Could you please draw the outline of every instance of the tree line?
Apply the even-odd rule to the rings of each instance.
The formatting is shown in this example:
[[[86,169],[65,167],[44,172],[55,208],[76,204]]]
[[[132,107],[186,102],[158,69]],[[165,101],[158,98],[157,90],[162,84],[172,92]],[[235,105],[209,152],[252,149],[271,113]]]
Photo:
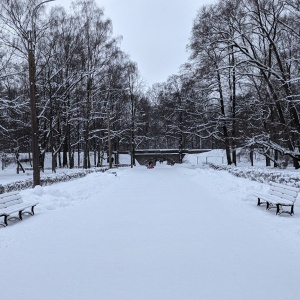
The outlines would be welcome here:
[[[188,47],[190,57],[177,74],[171,75],[166,82],[155,84],[146,91],[140,78],[138,67],[120,48],[120,39],[113,36],[111,21],[105,17],[103,11],[91,0],[73,2],[71,11],[66,12],[62,7],[53,7],[49,14],[44,14],[43,7],[34,13],[32,8],[41,2],[34,0],[4,0],[5,4],[1,9],[0,80],[0,143],[3,151],[16,147],[30,150],[30,116],[28,76],[28,31],[34,27],[37,99],[41,154],[50,151],[53,156],[53,170],[58,165],[72,167],[79,164],[74,161],[74,152],[83,153],[84,157],[83,167],[100,164],[105,152],[115,150],[129,150],[134,164],[134,152],[136,148],[225,148],[228,165],[237,163],[236,148],[246,148],[253,161],[253,151],[259,151],[266,156],[268,165],[280,166],[282,156],[290,157],[293,161],[295,168],[299,168],[300,127],[299,108],[299,63],[300,51],[299,46],[300,0],[220,0],[214,4],[201,7],[195,18]],[[90,161],[90,153],[94,153],[94,161]]]
[[[179,74],[171,76],[166,83],[154,87],[156,106],[163,112],[161,120],[170,136],[176,136],[179,149],[183,140],[184,146],[219,147],[226,149],[227,164],[237,164],[236,148],[241,147],[247,149],[253,161],[253,150],[258,150],[266,156],[267,166],[273,161],[275,166],[280,165],[280,156],[289,156],[293,161],[295,168],[299,168],[300,127],[299,116],[299,98],[300,92],[299,77],[299,41],[300,1],[268,0],[221,0],[214,4],[200,8],[194,23],[189,45],[190,59],[181,69]],[[161,140],[167,137],[161,135]]]
[[[103,10],[97,6],[94,0],[78,1],[73,2],[69,12],[62,7],[56,6],[48,13],[40,0],[4,0],[0,15],[1,28],[0,49],[0,137],[1,151],[10,151],[14,149],[31,152],[31,133],[28,67],[29,42],[33,41],[37,114],[39,133],[40,163],[42,168],[45,152],[52,152],[52,167],[54,171],[58,163],[61,167],[80,165],[80,161],[74,161],[75,152],[79,152],[77,157],[83,156],[83,167],[88,168],[95,165],[101,165],[105,152],[120,149],[130,149],[135,143],[134,139],[137,134],[136,115],[143,97],[142,86],[137,66],[120,47],[121,38],[113,36],[112,23],[104,14]],[[90,158],[93,153],[94,159]]]

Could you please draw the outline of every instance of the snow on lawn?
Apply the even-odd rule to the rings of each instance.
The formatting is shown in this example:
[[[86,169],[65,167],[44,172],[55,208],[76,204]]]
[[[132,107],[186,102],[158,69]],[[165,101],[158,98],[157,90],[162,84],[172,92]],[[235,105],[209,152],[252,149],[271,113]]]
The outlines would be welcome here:
[[[251,194],[256,191],[266,191],[267,185],[241,178],[234,177],[225,171],[217,171],[185,164],[177,166],[157,165],[153,170],[142,167],[117,169],[117,177],[111,172],[90,174],[81,179],[20,192],[25,201],[39,201],[35,216],[25,217],[23,221],[11,221],[7,228],[0,228],[1,286],[1,298],[6,299],[80,300],[84,299],[119,300],[266,300],[298,299],[300,292],[299,278],[300,262],[300,203],[296,204],[294,216],[276,216],[274,210],[268,211],[256,205],[256,200]]]
[[[24,181],[28,179],[32,179],[33,175],[32,166],[28,163],[22,163],[23,168],[26,170],[24,174],[20,168],[19,175],[16,171],[17,167],[16,163],[12,163],[0,171],[0,184],[3,185],[14,182],[19,181]],[[44,172],[41,172],[41,178],[46,177],[54,177],[56,173],[52,173],[51,166],[51,153],[47,153],[45,160],[45,168]],[[77,172],[84,169],[80,168],[76,168],[72,169],[64,168],[57,168],[56,171],[58,173],[70,174],[71,173]],[[130,155],[120,154],[119,157],[120,164],[130,164]],[[102,167],[107,167],[108,165],[107,160],[104,158]],[[91,156],[91,158],[91,163],[93,160]],[[75,158],[77,162],[77,157],[75,157]]]

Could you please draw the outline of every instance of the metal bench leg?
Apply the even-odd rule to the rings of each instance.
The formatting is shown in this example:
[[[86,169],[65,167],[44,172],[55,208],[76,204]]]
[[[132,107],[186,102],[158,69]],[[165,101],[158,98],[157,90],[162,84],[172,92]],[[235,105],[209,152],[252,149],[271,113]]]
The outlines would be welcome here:
[[[33,206],[32,206],[30,211],[27,211],[23,210],[19,212],[19,217],[22,221],[22,216],[27,214],[33,216],[34,214],[34,209],[35,205]]]
[[[4,222],[6,227],[8,225],[8,221],[7,223],[8,216],[6,214],[4,217]]]
[[[280,204],[276,204],[276,209],[277,207],[276,214],[276,215],[280,214],[280,209],[281,205]]]
[[[292,205],[291,208],[291,215],[294,215],[294,205]]]
[[[258,200],[257,206],[260,206],[261,202],[259,197]]]

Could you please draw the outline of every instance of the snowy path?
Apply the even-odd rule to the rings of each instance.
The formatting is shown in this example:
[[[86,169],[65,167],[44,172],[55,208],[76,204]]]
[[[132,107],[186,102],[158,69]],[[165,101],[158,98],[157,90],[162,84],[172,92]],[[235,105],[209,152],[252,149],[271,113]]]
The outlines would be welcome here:
[[[298,299],[300,292],[300,231],[299,224],[300,207],[296,209],[295,217],[276,217],[274,211],[269,212],[255,206],[255,199],[248,195],[255,189],[263,189],[263,185],[234,177],[226,173],[203,169],[194,170],[186,167],[157,166],[153,171],[140,167],[133,169],[119,169],[117,177],[109,174],[93,174],[75,181],[22,192],[25,200],[40,200],[36,215],[21,222],[12,223],[6,228],[0,228],[1,286],[1,298],[6,299],[80,300],[87,299],[114,300],[254,300]]]

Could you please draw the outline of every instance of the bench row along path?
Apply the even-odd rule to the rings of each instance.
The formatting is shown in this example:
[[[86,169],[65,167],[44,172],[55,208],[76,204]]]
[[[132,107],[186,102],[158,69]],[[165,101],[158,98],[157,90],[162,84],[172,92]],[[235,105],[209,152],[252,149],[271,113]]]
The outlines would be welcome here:
[[[191,167],[187,165],[177,166],[158,165],[153,170],[140,167],[116,170],[117,176],[108,173],[92,174],[82,179],[21,192],[24,201],[39,201],[35,216],[16,222],[10,222],[8,226],[0,229],[1,298],[6,299],[80,300],[84,299],[119,300],[222,300],[297,299],[300,294],[300,208],[296,206],[294,216],[276,216],[274,212],[256,206],[256,199],[250,195],[255,191],[264,191],[266,185],[235,177],[225,172]]]

